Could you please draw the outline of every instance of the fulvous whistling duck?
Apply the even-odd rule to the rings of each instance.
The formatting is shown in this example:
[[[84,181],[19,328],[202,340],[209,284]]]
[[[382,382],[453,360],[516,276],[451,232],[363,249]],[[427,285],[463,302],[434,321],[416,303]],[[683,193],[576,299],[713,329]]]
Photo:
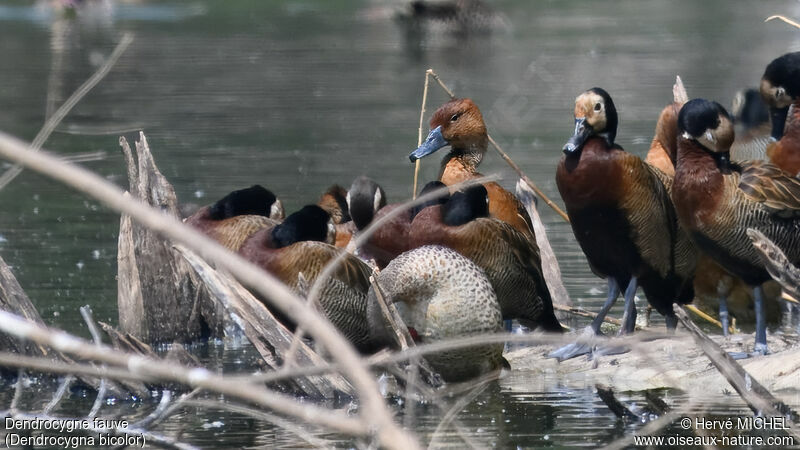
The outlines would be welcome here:
[[[784,251],[790,262],[797,264],[800,259],[800,181],[771,164],[761,161],[730,163],[729,150],[734,138],[733,126],[726,110],[717,103],[702,99],[694,99],[683,106],[679,115],[678,159],[672,193],[672,198],[681,224],[690,234],[696,245],[724,268],[753,287],[756,318],[755,354],[767,354],[766,327],[762,284],[771,279],[746,233],[748,228],[758,229]]]
[[[413,338],[422,343],[427,343],[479,334],[500,332],[502,328],[501,312],[494,289],[483,271],[471,261],[452,249],[440,246],[424,246],[403,253],[391,262],[377,277],[377,282],[387,302],[401,304],[405,307],[398,309]],[[426,355],[426,359],[445,381],[461,381],[503,368],[503,343],[496,343],[465,349],[452,350]],[[374,286],[369,290],[368,317],[373,342],[382,346],[395,346],[393,336],[378,306]]]
[[[471,260],[484,270],[496,293],[504,319],[517,319],[524,325],[531,328],[541,327],[546,331],[561,332],[562,328],[555,316],[551,297],[542,273],[539,251],[535,241],[505,222],[488,216],[487,191],[481,184],[454,193],[443,205],[429,206],[418,213],[412,222],[409,234],[409,244],[411,248],[427,245],[441,245],[451,248]]]
[[[604,317],[616,300],[621,288],[625,288],[625,312],[622,332],[634,332],[636,312],[634,298],[637,286],[641,285],[650,304],[665,317],[668,329],[674,329],[677,323],[672,307],[673,303],[689,303],[693,297],[692,281],[696,256],[693,246],[683,231],[679,228],[669,196],[671,177],[615,144],[618,120],[614,103],[606,90],[595,87],[579,95],[575,102],[575,131],[565,146],[556,173],[556,182],[570,218],[574,234],[595,274],[608,280],[608,298],[590,328],[598,335]],[[589,351],[585,346],[568,346],[553,353],[554,358],[564,359]]]
[[[237,251],[241,245],[250,235],[263,228],[273,226],[284,218],[284,211],[281,203],[272,192],[259,185],[255,185],[249,188],[233,191],[212,205],[207,206],[200,209],[192,215],[183,221],[198,229],[230,250]]]
[[[488,148],[488,136],[482,115],[476,104],[470,98],[452,100],[439,107],[430,120],[431,130],[424,143],[408,156],[412,162],[431,154],[441,148],[449,145],[451,149],[442,160],[439,179],[448,186],[464,181],[480,177],[477,169]],[[519,231],[529,235],[533,234],[530,218],[520,201],[511,193],[493,181],[483,184],[489,194],[489,211],[490,215],[510,224]]]
[[[777,141],[766,149],[771,162],[783,170],[794,176],[800,174],[800,52],[786,54],[773,60],[767,67],[761,81],[760,92],[765,102],[769,105],[772,124],[772,130],[771,137]],[[788,114],[791,105],[792,113]]]
[[[302,273],[309,287],[314,283],[326,264],[342,251],[325,242],[333,242],[333,228],[328,214],[317,205],[308,205],[271,229],[264,229],[254,234],[244,242],[239,251],[243,257],[275,276],[294,290],[299,291],[298,276]],[[336,327],[360,350],[367,351],[371,349],[366,318],[366,302],[371,269],[356,257],[348,256],[331,277],[325,281],[318,299],[320,308]],[[281,315],[275,315],[288,326],[294,326]]]

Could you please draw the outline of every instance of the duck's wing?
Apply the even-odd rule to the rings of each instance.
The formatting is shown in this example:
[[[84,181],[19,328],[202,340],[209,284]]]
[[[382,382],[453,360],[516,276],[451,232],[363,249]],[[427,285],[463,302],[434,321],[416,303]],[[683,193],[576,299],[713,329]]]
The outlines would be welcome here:
[[[316,279],[328,263],[344,251],[325,243],[313,241],[304,241],[292,245],[293,249],[292,257],[296,258],[297,268],[303,266],[304,275],[311,279]],[[371,268],[358,258],[350,254],[346,254],[344,259],[333,273],[333,278],[337,279],[346,285],[367,293],[370,285],[369,278],[372,273]]]
[[[800,217],[800,179],[791,176],[772,164],[762,161],[747,161],[739,163],[741,167],[741,173],[738,185],[739,189],[751,200],[760,203],[774,214],[780,217],[789,218]]]

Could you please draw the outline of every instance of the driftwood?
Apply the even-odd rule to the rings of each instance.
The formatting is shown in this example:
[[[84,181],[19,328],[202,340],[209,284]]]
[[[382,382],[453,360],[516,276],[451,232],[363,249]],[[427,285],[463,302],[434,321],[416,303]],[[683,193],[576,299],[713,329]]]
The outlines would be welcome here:
[[[122,214],[118,245],[118,297],[119,323],[122,330],[148,343],[187,342],[200,337],[201,331],[198,303],[201,291],[192,276],[189,267],[172,248],[171,243],[151,230],[133,222],[129,216]],[[157,168],[151,154],[144,134],[140,132],[140,139],[136,143],[138,165],[134,164],[133,154],[127,140],[121,137],[120,142],[128,167],[130,193],[143,202],[158,208],[166,214],[178,217],[178,204],[174,189]]]
[[[175,246],[176,250],[189,262],[211,294],[211,298],[220,306],[219,310],[228,317],[224,319],[229,325],[226,329],[227,333],[237,333],[241,330],[261,355],[268,369],[274,370],[280,367],[286,354],[291,346],[293,335],[279,322],[274,317],[261,302],[237,282],[228,276],[212,268],[201,258],[194,253],[180,246]],[[352,395],[352,388],[339,374],[326,376],[316,376],[298,377],[283,385],[287,389],[310,396],[330,398],[338,393]],[[322,358],[302,342],[298,342],[295,352],[295,362],[300,365],[316,365],[323,362]]]
[[[206,329],[211,336],[234,340],[244,335],[261,355],[264,370],[276,370],[282,366],[291,346],[293,335],[252,294],[233,278],[218,271],[195,253],[179,245],[175,245],[153,232],[132,222],[128,216],[122,215],[119,243],[119,304],[121,333],[112,335],[112,342],[139,352],[143,345],[176,341],[187,342],[201,337],[201,330]],[[174,217],[178,216],[178,206],[173,187],[158,170],[144,135],[140,133],[140,139],[136,144],[138,164],[134,162],[133,153],[124,137],[120,141],[127,164],[131,191],[136,197]],[[331,398],[338,395],[354,395],[351,385],[337,374],[295,378],[279,384],[285,391],[316,398]],[[314,365],[322,363],[324,359],[300,341],[295,354],[297,363],[301,365]]]
[[[0,259],[0,309],[19,315],[39,324],[44,324],[37,310],[12,273],[10,268],[1,257]],[[10,336],[6,335],[0,335],[0,349],[7,351],[30,356],[48,356],[50,352],[47,348],[27,341],[21,341]]]
[[[543,274],[554,304],[567,307],[572,307],[572,302],[562,281],[561,273],[558,262],[547,237],[545,228],[537,209],[535,201],[537,195],[524,180],[520,179],[517,183],[516,188],[517,197],[521,200],[527,211],[532,221],[537,243],[539,249]]]
[[[747,232],[760,256],[762,261],[770,275],[780,284],[785,298],[796,303],[800,300],[800,270],[790,262],[781,249],[768,239],[764,234],[757,230],[748,228]]]

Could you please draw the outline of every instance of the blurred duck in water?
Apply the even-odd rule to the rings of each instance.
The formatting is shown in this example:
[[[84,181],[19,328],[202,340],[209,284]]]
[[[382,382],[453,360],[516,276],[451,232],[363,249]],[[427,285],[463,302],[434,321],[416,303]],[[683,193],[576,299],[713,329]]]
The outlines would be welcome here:
[[[770,161],[777,167],[793,176],[797,176],[800,172],[800,52],[786,54],[772,61],[767,67],[761,81],[760,90],[762,97],[769,107],[772,125],[771,137],[776,141],[768,147],[767,152]]]
[[[251,235],[262,228],[275,226],[284,216],[284,210],[281,201],[270,191],[259,185],[255,185],[249,188],[233,191],[215,203],[199,209],[192,215],[184,220],[185,223],[198,229],[230,250],[237,251],[245,240]]]
[[[652,165],[625,151],[615,143],[618,120],[616,108],[609,94],[601,88],[592,88],[577,97],[575,103],[575,131],[563,149],[563,155],[557,167],[556,182],[567,209],[575,236],[585,254],[593,272],[608,281],[608,298],[591,326],[591,333],[600,334],[600,325],[622,289],[625,288],[625,308],[622,332],[630,333],[634,331],[636,312],[634,297],[637,287],[642,286],[649,303],[665,317],[668,329],[674,329],[677,323],[673,310],[673,303],[684,304],[692,301],[696,253],[687,235],[678,225],[669,196],[672,181],[670,176]],[[668,138],[669,128],[665,123],[663,129],[657,129],[655,143],[661,162],[674,158],[673,146]],[[564,360],[592,350],[588,346],[573,344],[553,352],[551,356]],[[662,115],[674,115],[674,109],[669,107]]]
[[[456,35],[487,34],[494,32],[502,32],[510,30],[510,22],[506,16],[496,11],[484,1],[480,0],[414,0],[409,2],[401,9],[396,12],[395,19],[407,28],[409,32],[427,32],[452,34]]]
[[[301,295],[308,295],[302,289],[310,289],[327,263],[344,251],[333,246],[335,230],[327,212],[317,205],[308,205],[288,217],[281,223],[271,228],[262,229],[251,236],[244,242],[239,251],[244,258],[270,273]],[[360,351],[367,352],[372,351],[366,317],[366,302],[371,268],[356,257],[347,255],[331,276],[324,281],[317,301],[326,316]],[[293,330],[294,324],[281,314],[276,314],[277,318]],[[307,286],[301,286],[300,274],[307,281]]]
[[[494,288],[504,319],[516,319],[529,328],[539,327],[548,332],[561,332],[562,328],[555,316],[551,297],[542,272],[538,246],[528,235],[521,233],[509,224],[489,216],[487,191],[483,185],[476,185],[452,194],[444,204],[429,206],[420,211],[413,220],[409,233],[409,244],[412,249],[425,245],[440,245],[451,248],[472,261],[483,270]]]
[[[784,251],[790,262],[796,265],[800,260],[800,181],[771,164],[761,161],[730,162],[729,151],[734,138],[733,124],[726,110],[718,103],[696,98],[684,105],[678,118],[678,158],[672,192],[672,198],[681,224],[690,234],[698,248],[712,258],[721,266],[753,288],[756,320],[756,334],[754,354],[767,354],[765,299],[762,285],[771,279],[747,235],[748,227],[759,230]],[[739,353],[737,357],[749,356]]]

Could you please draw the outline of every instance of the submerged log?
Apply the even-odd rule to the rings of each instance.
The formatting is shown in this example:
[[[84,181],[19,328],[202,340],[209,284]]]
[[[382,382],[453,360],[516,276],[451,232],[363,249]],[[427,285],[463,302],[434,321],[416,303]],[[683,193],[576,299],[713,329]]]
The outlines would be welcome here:
[[[22,316],[29,320],[39,324],[44,324],[37,310],[16,279],[10,268],[1,257],[0,259],[0,309]],[[0,337],[0,350],[31,356],[47,356],[51,353],[47,348],[28,341],[21,341],[8,335],[2,334]]]
[[[128,333],[147,343],[188,342],[201,336],[201,324],[198,309],[198,303],[202,294],[191,274],[191,269],[173,249],[170,243],[155,232],[132,222],[129,216],[122,214],[118,244],[118,297],[119,323],[123,332]],[[133,154],[126,138],[119,139],[127,164],[130,194],[144,202],[160,209],[166,214],[178,217],[178,202],[173,188],[156,166],[144,135],[140,132],[140,139],[136,143],[138,166],[134,161]]]

